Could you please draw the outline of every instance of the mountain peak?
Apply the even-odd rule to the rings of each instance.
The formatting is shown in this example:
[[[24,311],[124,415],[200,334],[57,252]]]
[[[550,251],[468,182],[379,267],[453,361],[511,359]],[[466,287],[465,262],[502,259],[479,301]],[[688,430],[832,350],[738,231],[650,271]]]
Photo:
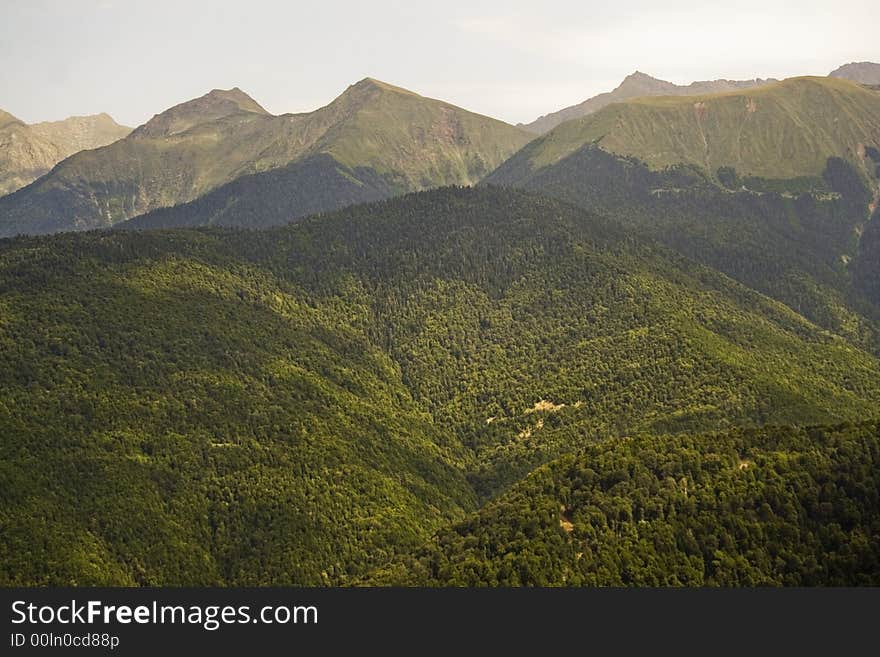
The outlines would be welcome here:
[[[0,127],[15,123],[19,123],[23,124],[23,122],[13,115],[0,109]]]
[[[829,77],[841,78],[860,83],[861,84],[876,85],[880,84],[880,63],[870,62],[854,62],[843,65],[829,74]]]
[[[269,113],[263,108],[246,93],[237,86],[227,90],[221,89],[213,89],[202,97],[217,102],[230,102],[236,104],[241,110],[267,114]]]
[[[727,80],[696,81],[686,85],[677,85],[637,70],[625,77],[616,89],[592,97],[580,103],[543,116],[529,124],[520,126],[533,133],[543,134],[567,121],[589,115],[612,103],[643,97],[660,96],[679,96],[712,94],[761,86],[777,81],[772,79],[763,80],[759,79],[741,81]]]
[[[655,94],[670,91],[674,89],[675,85],[667,81],[661,80],[637,70],[624,79],[615,91],[625,93],[629,95],[636,94]]]
[[[659,81],[658,79],[643,72],[638,70],[636,70],[625,78],[624,80],[642,80]]]
[[[366,77],[348,88],[351,90],[374,90],[384,92],[388,92],[413,96],[419,96],[416,93],[401,87],[399,87],[372,77]]]
[[[0,196],[10,193],[30,183],[47,172],[62,160],[80,151],[102,147],[128,135],[132,129],[117,124],[108,114],[74,116],[58,121],[46,121],[28,125],[12,115],[0,109],[0,130],[5,136],[0,139],[5,144],[0,149]]]
[[[418,94],[371,77],[366,77],[351,85],[331,103],[330,107],[334,107],[345,113],[356,111],[380,98],[397,98],[404,96],[415,98],[421,98]]]
[[[200,97],[177,105],[155,116],[145,124],[134,131],[133,136],[146,137],[156,137],[169,136],[183,132],[195,126],[239,113],[251,113],[269,116],[267,111],[237,86],[229,90],[215,89]]]
[[[383,86],[385,83],[373,77],[367,76],[351,86]]]
[[[32,124],[31,127],[39,128],[55,126],[72,125],[92,125],[96,126],[100,125],[115,126],[121,126],[114,120],[112,116],[105,112],[88,115],[72,115],[60,120],[52,121],[44,121]]]

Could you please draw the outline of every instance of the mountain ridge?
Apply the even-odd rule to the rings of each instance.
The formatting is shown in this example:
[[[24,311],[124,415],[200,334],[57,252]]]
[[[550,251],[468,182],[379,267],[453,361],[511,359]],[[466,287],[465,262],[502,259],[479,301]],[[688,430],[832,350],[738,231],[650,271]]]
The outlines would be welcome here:
[[[0,110],[0,197],[24,187],[51,170],[57,163],[79,151],[101,147],[125,136],[131,132],[130,128],[118,124],[106,113],[83,116],[72,116],[62,120],[28,124],[7,112]]]
[[[166,110],[133,132],[129,137],[104,148],[75,155],[59,164],[52,173],[14,196],[0,199],[0,235],[107,227],[136,216],[190,202],[244,175],[259,174],[327,154],[349,171],[365,170],[369,179],[381,179],[382,183],[372,188],[383,196],[441,185],[475,183],[531,138],[526,132],[502,122],[368,77],[350,86],[329,104],[310,113],[271,115],[239,90],[216,91]],[[288,207],[277,210],[280,222],[314,209],[335,209],[339,204],[319,188],[308,189],[296,182],[305,198],[289,198]]]
[[[13,123],[19,123],[23,124],[25,123],[10,113],[0,109],[0,128]]]
[[[47,121],[31,124],[29,128],[60,146],[63,153],[73,154],[82,150],[87,150],[100,147],[128,135],[132,131],[129,127],[120,125],[106,112],[93,115],[72,116],[59,121]]]
[[[679,95],[686,96],[720,92],[761,86],[775,82],[775,79],[759,79],[740,81],[721,79],[706,81],[696,81],[686,85],[679,85],[656,78],[637,70],[626,77],[614,90],[597,95],[577,104],[542,116],[528,124],[519,124],[524,128],[537,134],[544,134],[562,123],[591,114],[612,103],[643,96],[666,95]]]
[[[862,166],[858,152],[868,146],[880,146],[880,94],[846,80],[806,76],[793,78],[752,89],[685,97],[664,96],[635,98],[606,106],[598,112],[562,124],[530,145],[533,165],[537,168],[551,164],[585,144],[594,143],[616,155],[636,157],[655,169],[684,164],[699,167],[713,177],[719,167],[734,167],[741,175],[777,179],[819,176],[829,156],[843,157]]]
[[[846,64],[836,69],[829,74],[830,77],[842,78],[868,85],[880,85],[880,63],[870,62],[866,61],[864,62],[854,62]]]
[[[156,115],[132,132],[132,138],[172,136],[197,126],[241,112],[250,112],[258,114],[268,115],[270,114],[237,86],[228,90],[214,89],[200,97],[176,105]]]

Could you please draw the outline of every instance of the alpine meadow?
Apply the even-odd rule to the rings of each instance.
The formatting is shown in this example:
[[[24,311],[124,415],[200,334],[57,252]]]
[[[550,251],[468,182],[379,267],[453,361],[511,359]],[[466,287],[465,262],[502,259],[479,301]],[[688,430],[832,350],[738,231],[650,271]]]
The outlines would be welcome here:
[[[12,65],[3,74],[0,140],[0,586],[349,587],[827,587],[880,586],[880,63],[839,60],[834,48],[782,61],[759,49],[728,69],[652,41],[614,49],[602,38],[587,61],[544,33],[525,43],[510,21],[460,20],[442,62],[418,51],[407,34],[375,73],[404,86],[363,76],[379,55],[336,38],[304,60],[297,44],[284,77],[251,36],[234,55],[215,44],[172,67],[157,50],[154,76],[95,37],[56,69],[38,56],[28,74]],[[53,103],[26,78],[43,75],[58,84]],[[632,69],[635,56],[669,74],[670,82]],[[550,93],[594,69],[575,96]],[[518,109],[519,123],[490,117],[505,102]],[[420,26],[426,53],[445,22]],[[130,75],[107,78],[117,56],[134,67]]]

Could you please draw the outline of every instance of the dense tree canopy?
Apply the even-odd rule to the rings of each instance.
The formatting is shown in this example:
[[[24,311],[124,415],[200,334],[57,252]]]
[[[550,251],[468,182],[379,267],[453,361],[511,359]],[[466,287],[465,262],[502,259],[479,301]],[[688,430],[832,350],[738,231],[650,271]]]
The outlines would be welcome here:
[[[731,279],[624,230],[618,222],[533,194],[488,187],[475,190],[448,188],[358,207],[265,231],[221,229],[100,232],[5,240],[0,247],[0,582],[9,584],[339,584],[357,582],[387,564],[400,564],[434,535],[508,489],[536,467],[578,449],[628,436],[655,451],[662,445],[651,435],[772,424],[816,424],[862,420],[880,408],[880,364],[870,351]],[[831,495],[832,514],[849,513],[843,497]],[[853,472],[852,483],[869,493],[874,481]],[[839,539],[860,551],[859,534],[850,532]],[[836,459],[832,446],[820,449],[817,458]],[[585,520],[575,514],[569,518],[579,533]],[[542,510],[526,522],[546,523]]]
[[[610,216],[633,233],[658,240],[691,259],[721,271],[752,288],[782,302],[819,325],[877,353],[880,349],[880,302],[874,291],[879,277],[870,256],[862,256],[860,265],[849,265],[859,257],[859,233],[876,231],[875,221],[865,230],[872,196],[864,174],[842,159],[829,157],[821,180],[804,181],[800,193],[797,181],[743,180],[729,167],[719,172],[720,182],[731,186],[729,190],[715,184],[702,170],[682,165],[653,171],[637,159],[616,156],[588,144],[553,164],[533,171],[528,156],[529,145],[488,177],[490,183],[538,191]],[[860,250],[874,253],[869,245]]]
[[[733,430],[729,433],[606,441],[542,467],[471,518],[443,531],[421,551],[376,573],[368,583],[417,585],[502,586],[539,585],[641,586],[880,585],[880,427],[873,423],[828,427]]]

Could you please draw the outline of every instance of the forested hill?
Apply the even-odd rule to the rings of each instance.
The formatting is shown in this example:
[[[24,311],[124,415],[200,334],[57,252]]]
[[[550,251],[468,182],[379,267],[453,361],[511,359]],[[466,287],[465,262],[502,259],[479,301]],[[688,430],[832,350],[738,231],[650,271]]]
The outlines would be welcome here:
[[[80,151],[104,146],[124,137],[131,132],[131,128],[119,125],[108,114],[70,117],[60,121],[45,122],[28,125],[0,108],[0,196],[6,195],[25,186],[50,171],[53,166],[65,158]]]
[[[643,98],[608,106],[592,115],[563,124],[525,146],[483,182],[538,191],[617,218],[627,229],[663,242],[689,258],[719,270],[780,301],[825,328],[848,337],[854,343],[880,354],[880,306],[877,301],[878,279],[872,261],[874,228],[868,220],[880,201],[880,93],[847,80],[832,78],[795,78],[757,88],[707,96]]]
[[[880,585],[880,427],[875,423],[826,427],[737,430],[722,434],[632,439],[604,442],[543,467],[469,519],[443,531],[415,555],[388,566],[367,581],[372,584],[451,586],[761,586]]]
[[[880,305],[875,290],[879,282],[871,258],[871,235],[877,230],[869,218],[874,201],[876,179],[869,183],[854,165],[840,158],[829,158],[821,174],[822,192],[780,193],[772,189],[772,181],[748,181],[765,191],[746,190],[732,169],[723,176],[727,189],[696,168],[682,166],[656,171],[637,158],[616,156],[595,145],[586,145],[552,165],[532,171],[528,155],[535,141],[486,178],[488,183],[534,190],[613,217],[628,231],[658,240],[691,259],[718,270],[788,305],[814,322],[876,352],[880,349]],[[880,152],[870,149],[865,154],[872,167],[880,166]]]
[[[869,353],[760,294],[651,242],[629,236],[618,222],[530,193],[488,187],[477,189],[446,188],[352,208],[263,232],[226,229],[95,232],[0,240],[0,582],[7,584],[349,584],[421,547],[431,536],[504,491],[542,463],[605,439],[769,424],[813,424],[870,418],[880,406],[880,363]]]

